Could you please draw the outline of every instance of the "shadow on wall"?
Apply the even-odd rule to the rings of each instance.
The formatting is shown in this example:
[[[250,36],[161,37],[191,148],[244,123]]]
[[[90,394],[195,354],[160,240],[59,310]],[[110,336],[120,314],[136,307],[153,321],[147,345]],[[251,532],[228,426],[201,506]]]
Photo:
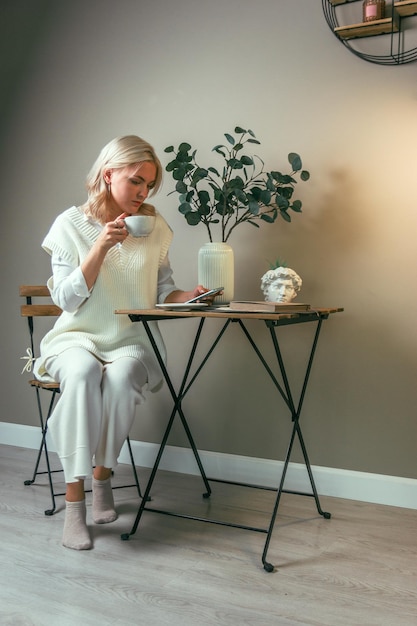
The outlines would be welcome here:
[[[347,169],[335,169],[328,172],[323,178],[328,182],[327,187],[323,188],[320,198],[316,198],[311,207],[306,199],[304,213],[305,219],[301,219],[296,232],[289,232],[289,237],[282,243],[290,259],[294,248],[297,266],[304,282],[303,290],[311,300],[320,301],[333,293],[344,293],[346,280],[351,283],[355,264],[356,252],[360,258],[371,234],[371,221],[363,209],[361,193],[362,181]]]
[[[19,92],[21,86],[30,74],[36,60],[37,50],[54,21],[58,3],[53,0],[38,0],[34,2],[17,2],[13,0],[8,0],[0,3],[0,72],[2,83],[2,95],[0,101],[0,145],[2,145],[10,126],[10,119],[13,114],[15,106],[19,101]]]
[[[260,278],[269,267],[269,263],[274,261],[279,257],[299,273],[303,280],[303,286],[298,299],[331,306],[337,304],[330,298],[344,292],[344,280],[351,281],[351,273],[355,268],[356,253],[364,250],[371,233],[371,222],[364,209],[361,195],[362,179],[358,179],[348,169],[336,169],[313,175],[328,182],[325,187],[314,186],[314,179],[310,188],[303,189],[303,214],[291,213],[292,219],[290,224],[280,218],[272,225],[262,224],[258,230],[248,225],[240,229],[231,243],[235,250],[236,272],[236,292],[235,297],[264,299],[260,287]]]
[[[312,415],[314,419],[304,421],[304,435],[309,443],[310,454],[315,463],[341,468],[413,478],[417,478],[415,459],[415,443],[417,439],[417,422],[415,418],[415,404],[409,400],[416,397],[415,374],[417,370],[417,353],[404,343],[398,342],[386,326],[385,320],[377,319],[372,315],[358,317],[346,312],[325,327],[312,374],[311,389],[315,392],[307,395],[304,409],[305,415]],[[316,436],[316,432],[324,433],[320,440]],[[329,347],[329,354],[325,352],[326,343]]]

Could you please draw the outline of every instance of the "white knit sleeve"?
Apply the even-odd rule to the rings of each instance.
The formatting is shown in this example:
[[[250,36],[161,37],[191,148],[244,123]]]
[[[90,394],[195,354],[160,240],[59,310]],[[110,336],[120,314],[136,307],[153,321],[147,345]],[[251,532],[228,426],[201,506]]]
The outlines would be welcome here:
[[[87,287],[84,276],[79,266],[74,267],[68,262],[54,253],[51,260],[53,275],[48,283],[52,298],[55,304],[65,311],[72,312],[76,311],[85,300],[89,297],[90,293]]]
[[[159,304],[164,303],[168,295],[173,291],[177,290],[178,288],[175,284],[173,278],[173,272],[170,263],[168,255],[167,254],[159,268],[158,275],[158,286],[157,301]]]

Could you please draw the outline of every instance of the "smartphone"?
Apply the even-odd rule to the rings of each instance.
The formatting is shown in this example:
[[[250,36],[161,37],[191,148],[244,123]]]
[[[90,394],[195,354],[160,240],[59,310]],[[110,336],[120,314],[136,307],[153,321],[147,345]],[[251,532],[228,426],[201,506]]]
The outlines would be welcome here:
[[[186,304],[188,304],[203,301],[208,297],[218,294],[222,291],[223,291],[224,287],[217,287],[219,288],[212,289],[198,296],[187,301],[186,300]]]

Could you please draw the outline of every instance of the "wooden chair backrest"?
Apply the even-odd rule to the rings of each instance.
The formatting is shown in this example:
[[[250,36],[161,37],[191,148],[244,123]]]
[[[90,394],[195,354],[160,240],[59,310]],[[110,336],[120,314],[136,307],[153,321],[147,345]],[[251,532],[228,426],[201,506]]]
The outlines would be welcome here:
[[[31,354],[27,356],[35,358],[38,354],[39,342],[39,336],[43,335],[38,332],[35,340],[34,318],[47,320],[49,318],[61,316],[62,311],[59,307],[52,303],[49,288],[45,285],[21,285],[19,288],[19,295],[25,299],[25,303],[20,306],[21,316],[27,319],[30,338],[30,346]],[[55,392],[59,392],[59,383],[42,382],[33,378],[28,381],[30,385],[34,387],[47,389]],[[38,303],[40,298],[47,298],[48,302]],[[49,330],[51,325],[47,324]],[[28,371],[32,371],[29,367]]]
[[[58,316],[63,312],[60,308],[52,303],[50,293],[48,287],[45,285],[21,285],[19,288],[19,296],[26,298],[26,303],[21,305],[20,309],[22,317],[37,317]],[[40,304],[37,303],[33,303],[33,298],[40,298],[45,297],[49,299],[49,302]]]

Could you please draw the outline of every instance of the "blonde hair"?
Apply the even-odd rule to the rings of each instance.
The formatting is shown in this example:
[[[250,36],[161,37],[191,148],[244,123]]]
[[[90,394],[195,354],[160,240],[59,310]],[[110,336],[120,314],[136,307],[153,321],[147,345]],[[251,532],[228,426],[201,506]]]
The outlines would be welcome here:
[[[150,195],[156,194],[162,183],[162,166],[152,146],[143,139],[135,135],[128,135],[115,138],[103,147],[99,155],[87,176],[86,183],[88,198],[84,210],[95,219],[102,222],[105,221],[109,196],[107,186],[104,179],[104,171],[110,169],[121,169],[146,162],[152,162],[156,167],[156,174],[155,183],[151,191]]]

